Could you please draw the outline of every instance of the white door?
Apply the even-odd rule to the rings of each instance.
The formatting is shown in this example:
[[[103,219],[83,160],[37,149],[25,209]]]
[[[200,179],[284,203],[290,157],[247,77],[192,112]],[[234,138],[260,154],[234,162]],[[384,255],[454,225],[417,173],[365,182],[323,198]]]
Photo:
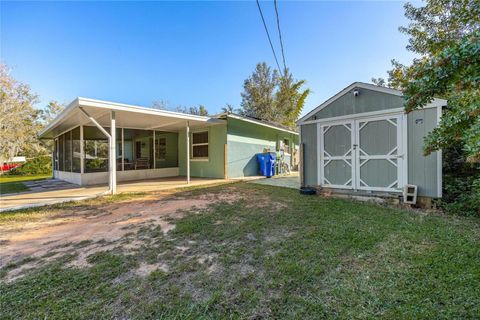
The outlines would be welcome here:
[[[406,115],[394,115],[371,118],[363,118],[327,124],[319,126],[320,142],[320,184],[325,187],[377,191],[401,191],[407,180],[406,153]]]
[[[321,185],[333,188],[341,188],[350,189],[354,188],[354,167],[355,163],[353,154],[354,136],[353,132],[354,128],[354,121],[344,121],[320,126],[320,151]]]

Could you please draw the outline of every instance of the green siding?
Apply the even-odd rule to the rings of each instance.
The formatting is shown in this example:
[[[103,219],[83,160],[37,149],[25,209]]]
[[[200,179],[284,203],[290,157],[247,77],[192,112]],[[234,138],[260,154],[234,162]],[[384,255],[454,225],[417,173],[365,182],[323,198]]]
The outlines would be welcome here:
[[[428,197],[440,197],[437,188],[439,182],[437,175],[437,153],[435,152],[428,156],[423,155],[424,138],[437,124],[437,108],[428,108],[414,111],[408,114],[408,183],[413,184],[418,186],[418,195]]]
[[[317,148],[319,147],[317,138],[317,124],[308,124],[301,126],[301,141],[303,145],[303,154],[304,161],[303,165],[304,181],[305,186],[313,186],[318,184],[318,176],[317,178],[318,169]]]
[[[227,118],[227,134],[228,154],[227,158],[228,164],[228,177],[232,178],[258,175],[259,169],[255,154],[263,152],[264,148],[271,148],[269,149],[276,152],[279,147],[279,141],[283,139],[289,139],[291,149],[293,149],[294,145],[298,145],[298,135],[280,130],[241,120],[232,118]]]
[[[203,128],[197,128],[191,129],[191,132],[202,131],[208,130],[209,134],[209,157],[208,161],[198,161],[192,160],[190,163],[190,175],[193,177],[224,178],[224,146],[226,142],[226,130],[227,126],[224,124],[220,124]],[[186,157],[185,130],[178,133],[178,137],[179,171],[182,176],[186,176]]]
[[[353,94],[353,89],[337,99],[321,110],[315,115],[317,119],[321,119],[362,113],[389,109],[402,108],[404,101],[403,97],[381,92],[360,88],[359,89],[360,95],[356,97]]]

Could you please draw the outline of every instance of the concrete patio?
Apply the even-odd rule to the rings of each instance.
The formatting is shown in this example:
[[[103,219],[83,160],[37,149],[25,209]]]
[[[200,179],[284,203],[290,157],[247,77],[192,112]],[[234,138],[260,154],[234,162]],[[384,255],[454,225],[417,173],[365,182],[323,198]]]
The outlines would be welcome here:
[[[37,181],[30,185],[31,191],[7,195],[2,195],[0,201],[0,212],[48,205],[72,201],[76,201],[94,198],[105,194],[109,187],[105,185],[98,185],[82,187],[62,181],[54,179]],[[119,183],[117,187],[117,193],[150,192],[191,186],[195,186],[212,184],[229,181],[230,180],[218,179],[192,178],[189,185],[184,177],[172,177]]]

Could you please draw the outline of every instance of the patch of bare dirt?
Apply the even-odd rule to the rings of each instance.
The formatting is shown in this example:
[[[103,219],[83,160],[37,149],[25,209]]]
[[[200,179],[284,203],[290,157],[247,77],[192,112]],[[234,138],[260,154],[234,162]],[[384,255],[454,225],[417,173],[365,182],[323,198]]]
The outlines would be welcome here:
[[[115,249],[119,249],[126,253],[139,249],[143,244],[148,243],[148,239],[136,239],[132,241],[125,241],[129,235],[135,234],[142,227],[160,227],[163,233],[167,233],[175,228],[175,219],[180,218],[188,212],[201,212],[214,202],[226,202],[231,203],[245,198],[245,193],[240,192],[234,187],[227,188],[220,192],[208,192],[198,195],[184,193],[179,196],[166,193],[150,194],[139,199],[114,203],[105,205],[92,205],[87,208],[66,209],[61,214],[49,216],[43,219],[27,222],[13,222],[6,225],[0,225],[0,268],[28,257],[36,260],[10,270],[4,280],[9,281],[16,279],[27,270],[43,265],[67,253],[77,255],[66,266],[84,268],[90,266],[86,258],[95,253]],[[142,275],[149,273],[151,266],[142,265],[137,273]],[[183,246],[176,247],[183,254],[190,248]],[[157,266],[156,269],[169,270],[166,266]],[[209,263],[209,267],[212,271],[216,268]]]

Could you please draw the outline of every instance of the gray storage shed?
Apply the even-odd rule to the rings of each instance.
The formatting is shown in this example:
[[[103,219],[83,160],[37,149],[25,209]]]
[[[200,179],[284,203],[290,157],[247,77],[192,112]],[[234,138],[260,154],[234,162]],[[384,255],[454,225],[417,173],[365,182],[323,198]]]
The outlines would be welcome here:
[[[435,99],[424,108],[406,114],[403,107],[404,99],[401,91],[360,82],[355,82],[301,118],[297,123],[300,128],[300,138],[303,149],[302,169],[304,186],[346,189],[354,191],[395,193],[401,193],[406,184],[418,185],[418,197],[438,198],[442,196],[442,152],[435,152],[428,156],[423,156],[423,147],[424,137],[438,125],[442,110],[448,101],[441,99]]]

